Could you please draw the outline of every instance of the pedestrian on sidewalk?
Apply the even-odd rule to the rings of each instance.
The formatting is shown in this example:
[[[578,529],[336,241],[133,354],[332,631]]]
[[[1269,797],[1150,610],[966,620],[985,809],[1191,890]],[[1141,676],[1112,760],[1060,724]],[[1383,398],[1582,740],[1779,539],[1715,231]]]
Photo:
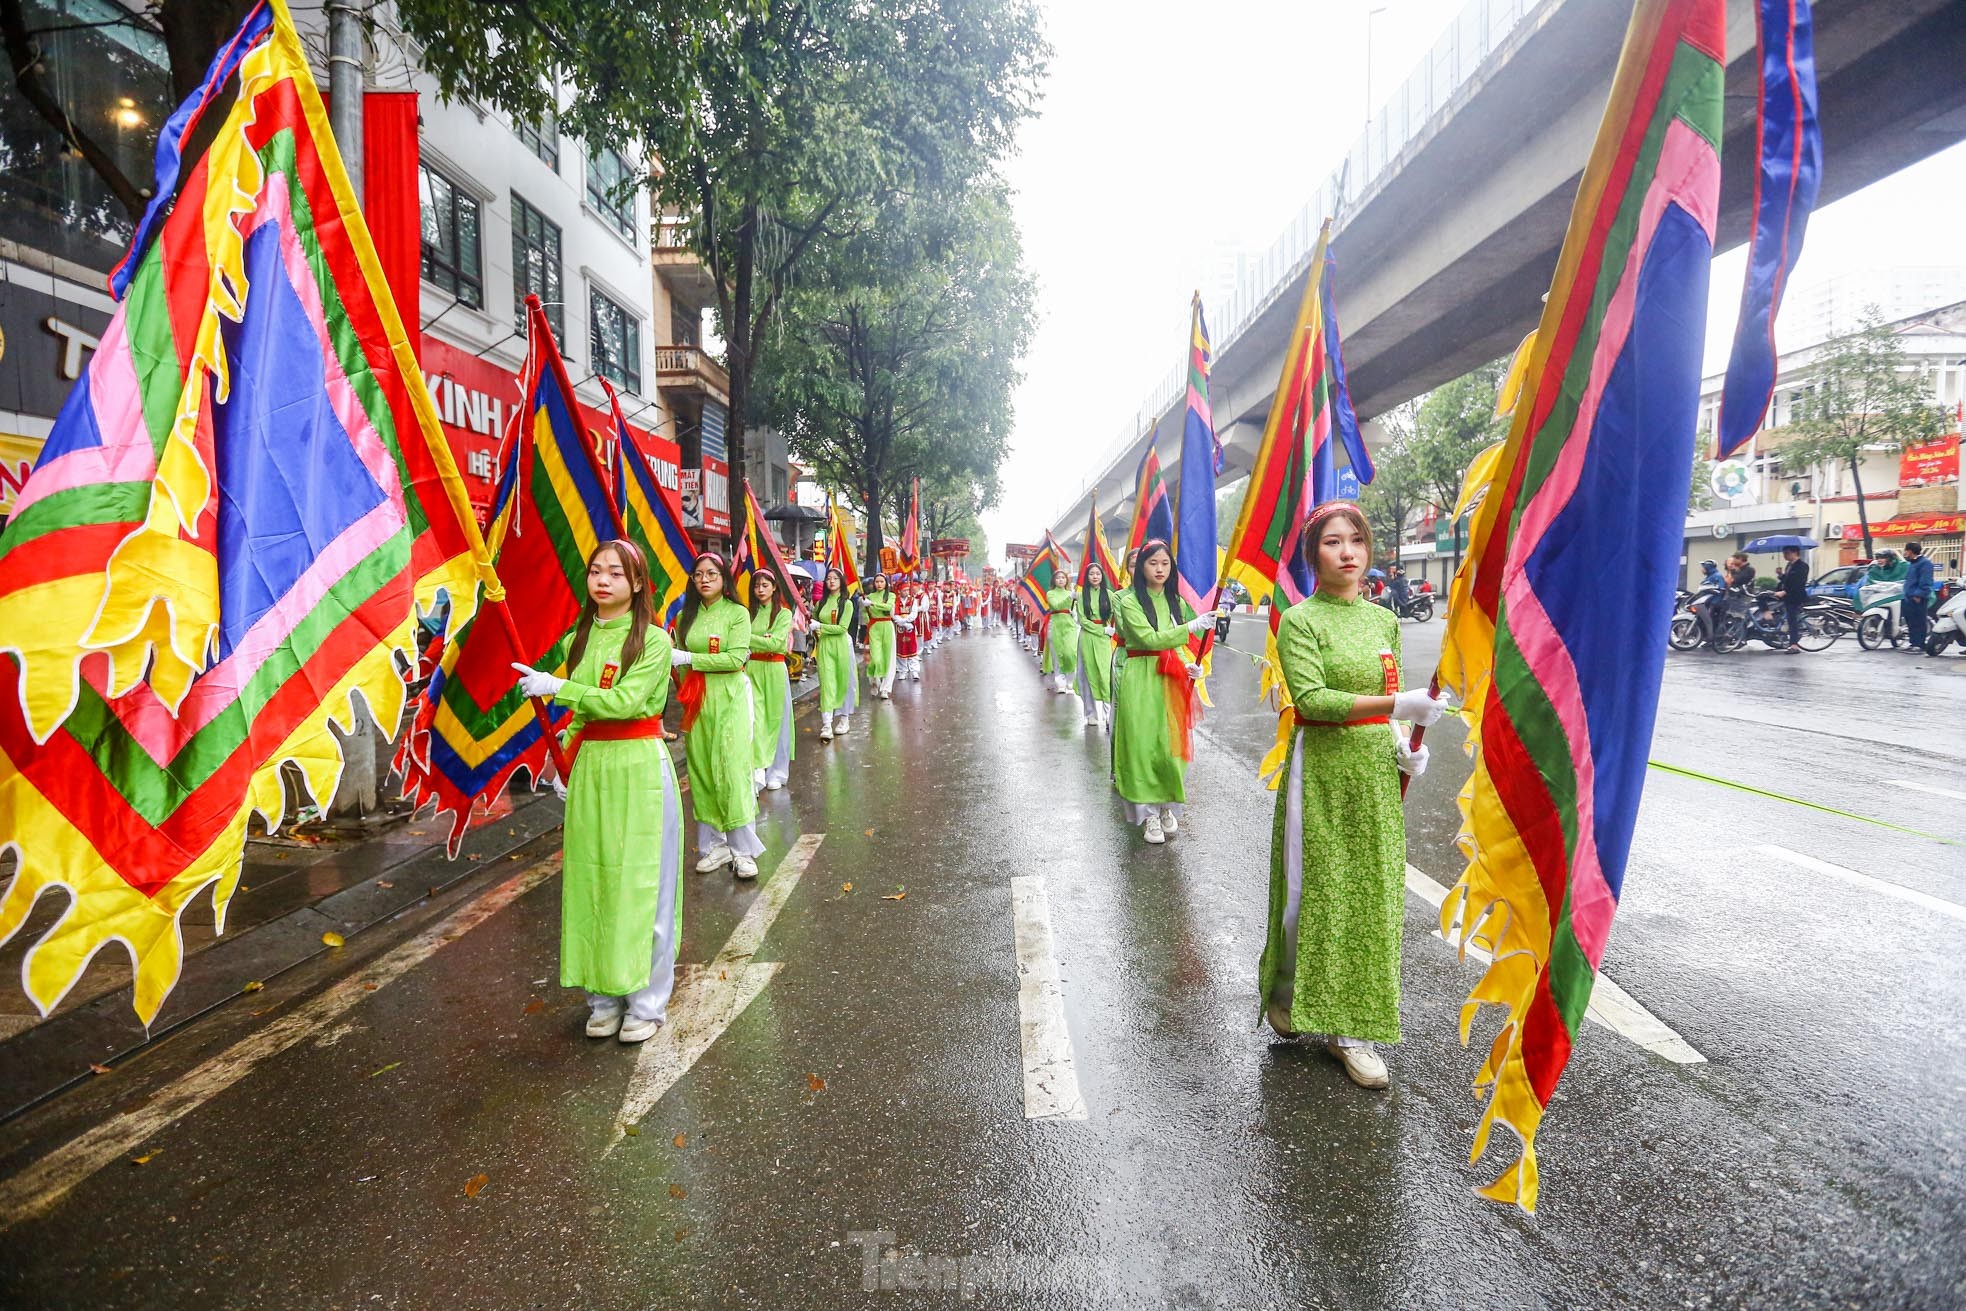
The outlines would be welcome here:
[[[1783,548],[1784,567],[1778,581],[1778,588],[1784,608],[1789,644],[1785,650],[1792,653],[1800,653],[1802,649],[1799,644],[1804,606],[1807,602],[1810,571],[1808,563],[1802,560],[1800,547],[1791,545]]]
[[[823,584],[824,592],[815,614],[816,650],[819,671],[820,739],[825,742],[847,731],[849,718],[857,706],[857,673],[851,635],[855,620],[855,605],[846,593],[843,575],[838,568],[829,568]]]
[[[1111,589],[1100,565],[1089,562],[1074,612],[1079,628],[1079,656],[1075,683],[1087,725],[1103,726],[1111,722],[1111,659],[1116,617]]]
[[[1172,555],[1166,542],[1155,539],[1142,546],[1131,589],[1120,593],[1116,602],[1117,627],[1127,653],[1116,697],[1113,737],[1114,779],[1128,823],[1141,826],[1146,843],[1158,845],[1178,829],[1185,807],[1185,775],[1192,756],[1193,683],[1202,673],[1191,657],[1188,642],[1215,622],[1213,613],[1197,616],[1174,589]]]
[[[757,781],[767,790],[781,790],[788,781],[790,764],[795,755],[795,742],[792,692],[786,660],[793,636],[794,612],[785,602],[783,580],[771,569],[758,569],[751,577],[751,624],[750,659],[746,672],[752,686],[756,708],[755,763],[762,777]]]
[[[879,699],[891,700],[891,691],[896,669],[896,635],[894,621],[896,597],[889,589],[886,574],[877,573],[870,580],[862,603],[867,616],[869,654],[868,667],[873,696]]]
[[[672,641],[654,621],[648,570],[642,552],[627,540],[602,543],[588,560],[588,595],[572,638],[565,679],[516,664],[522,692],[571,708],[563,834],[561,984],[588,992],[587,1036],[644,1042],[663,1024],[671,992],[682,919],[683,810],[678,782],[660,727],[667,696]]]
[[[1933,562],[1926,557],[1920,541],[1912,541],[1905,547],[1907,564],[1901,608],[1906,624],[1909,650],[1922,653],[1928,637],[1931,600],[1935,591]]]
[[[677,698],[683,709],[685,755],[698,827],[698,873],[710,873],[731,866],[738,879],[754,879],[764,845],[756,834],[755,728],[757,717],[752,683],[746,674],[751,642],[750,615],[733,595],[728,566],[719,553],[705,552],[697,558],[683,608],[677,620],[672,664],[686,672]]]
[[[1046,593],[1045,643],[1041,667],[1045,689],[1051,692],[1064,692],[1072,686],[1077,669],[1079,649],[1079,627],[1075,614],[1076,597],[1071,587],[1060,585]]]
[[[1361,584],[1371,553],[1371,535],[1364,514],[1350,502],[1334,501],[1313,510],[1300,540],[1316,581],[1314,594],[1284,612],[1276,647],[1294,724],[1274,818],[1267,940],[1259,965],[1259,1003],[1271,1028],[1283,1038],[1318,1033],[1353,1081],[1365,1088],[1386,1088],[1389,1075],[1372,1042],[1398,1042],[1406,840],[1399,782],[1401,773],[1417,777],[1427,765],[1426,747],[1410,748],[1392,719],[1431,725],[1446,705],[1423,689],[1400,691],[1400,629],[1396,616],[1363,598]]]

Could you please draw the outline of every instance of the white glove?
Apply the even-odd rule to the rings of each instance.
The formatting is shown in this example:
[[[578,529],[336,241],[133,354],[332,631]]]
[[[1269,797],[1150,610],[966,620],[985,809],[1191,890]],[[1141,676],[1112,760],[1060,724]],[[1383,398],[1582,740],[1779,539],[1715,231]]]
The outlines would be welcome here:
[[[1198,680],[1202,678],[1204,673],[1203,667],[1197,663],[1190,663],[1185,666],[1188,677],[1192,680]]]
[[[1193,633],[1200,633],[1214,625],[1215,621],[1215,614],[1211,611],[1198,616],[1187,624],[1187,630]]]
[[[683,649],[673,649],[671,656],[672,669],[690,666],[693,660],[693,653]]]
[[[1433,696],[1424,688],[1413,688],[1395,694],[1391,718],[1413,723],[1417,726],[1429,726],[1436,722],[1450,707],[1445,699]]]
[[[1403,735],[1395,734],[1395,742],[1397,765],[1400,772],[1411,778],[1417,778],[1425,772],[1429,758],[1429,748],[1423,744],[1417,747],[1412,746]]]
[[[552,787],[556,796],[564,802],[568,795],[568,789],[566,783],[557,778],[552,781]]]
[[[556,695],[567,680],[534,669],[520,662],[512,662],[511,668],[520,674],[519,688],[526,697],[550,698]]]

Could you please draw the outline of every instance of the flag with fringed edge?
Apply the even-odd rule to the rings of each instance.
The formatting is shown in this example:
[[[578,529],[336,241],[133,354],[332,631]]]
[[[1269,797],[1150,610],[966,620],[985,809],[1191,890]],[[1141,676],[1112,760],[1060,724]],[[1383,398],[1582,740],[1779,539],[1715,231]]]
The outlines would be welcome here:
[[[912,576],[918,573],[923,562],[921,552],[919,478],[911,480],[910,506],[907,518],[901,529],[899,553],[902,572]]]
[[[1218,547],[1215,508],[1216,478],[1223,464],[1222,448],[1213,427],[1208,388],[1213,353],[1206,327],[1200,293],[1193,298],[1187,358],[1187,381],[1182,456],[1178,472],[1173,549],[1177,591],[1198,614],[1213,607],[1218,587],[1217,559]]]
[[[209,885],[215,926],[222,931],[253,816],[275,829],[286,819],[281,766],[294,763],[317,805],[334,796],[344,763],[331,723],[358,733],[357,698],[386,732],[399,721],[417,607],[450,597],[452,624],[470,616],[480,580],[495,584],[482,538],[345,171],[298,36],[280,0],[255,5],[159,138],[154,198],[111,288],[121,299],[83,378],[73,387],[0,540],[0,682],[0,807],[19,866],[0,909],[0,942],[18,932],[47,888],[65,887],[70,904],[23,960],[24,989],[43,1014],[71,990],[96,952],[113,940],[131,954],[134,1011],[148,1025],[178,980],[183,952],[178,915]],[[185,165],[183,142],[235,76],[235,92],[205,154]]]
[[[1145,449],[1136,470],[1134,508],[1127,541],[1127,561],[1123,562],[1123,582],[1130,582],[1130,563],[1145,542],[1156,539],[1172,543],[1175,533],[1172,507],[1158,455],[1155,435],[1151,430],[1146,437]]]
[[[609,398],[613,430],[609,443],[610,485],[614,506],[628,538],[642,550],[649,572],[653,612],[658,623],[665,626],[674,621],[686,597],[695,550],[686,530],[679,494],[661,484],[647,456],[633,442],[613,386],[604,378],[600,380]]]
[[[843,590],[850,595],[858,592],[861,582],[861,575],[854,556],[849,535],[850,527],[842,510],[836,503],[829,503],[829,539],[826,565],[830,569],[839,569],[843,577]]]
[[[748,608],[751,604],[750,580],[761,567],[776,577],[780,600],[793,610],[795,631],[806,631],[811,620],[804,598],[784,557],[763,516],[747,477],[743,482],[742,520],[735,527],[736,545],[732,566],[733,589],[736,599]]]
[[[623,536],[605,476],[549,325],[535,297],[528,297],[528,352],[514,429],[505,443],[488,536],[507,594],[463,627],[443,652],[396,753],[405,797],[418,807],[430,801],[452,822],[448,842],[454,852],[474,811],[501,794],[517,770],[525,769],[538,786],[554,735],[572,718],[565,708],[545,709],[519,692],[513,662],[560,673],[568,638],[585,604],[587,562],[600,544]]]
[[[1476,508],[1468,556],[1453,586],[1439,681],[1462,697],[1474,770],[1461,802],[1467,869],[1442,908],[1441,928],[1451,941],[1485,950],[1492,960],[1461,1012],[1463,1042],[1482,1004],[1502,1006],[1507,1015],[1475,1082],[1487,1099],[1470,1154],[1479,1160],[1499,1124],[1519,1138],[1522,1154],[1482,1195],[1533,1210],[1539,1187],[1534,1138],[1581,1028],[1622,885],[1645,773],[1680,555],[1698,401],[1708,272],[1718,203],[1725,13],[1721,0],[1639,0],[1632,15],[1607,110],[1582,181],[1506,442]]]
[[[1083,588],[1087,572],[1091,566],[1097,565],[1102,569],[1108,586],[1116,588],[1124,585],[1124,576],[1115,562],[1105,538],[1095,496],[1090,497],[1085,550],[1078,567],[1075,580],[1078,587]]]

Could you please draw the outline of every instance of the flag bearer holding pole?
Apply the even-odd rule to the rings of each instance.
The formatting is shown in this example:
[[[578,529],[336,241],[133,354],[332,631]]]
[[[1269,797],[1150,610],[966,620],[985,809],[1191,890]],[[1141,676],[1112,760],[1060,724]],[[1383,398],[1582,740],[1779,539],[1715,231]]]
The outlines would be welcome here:
[[[1292,740],[1274,814],[1267,941],[1258,967],[1262,1004],[1269,1025],[1283,1038],[1317,1033],[1354,1083],[1373,1089],[1388,1087],[1387,1067],[1371,1044],[1398,1041],[1406,837],[1401,799],[1401,774],[1417,776],[1427,767],[1426,747],[1411,748],[1392,720],[1431,725],[1447,707],[1424,688],[1401,691],[1399,624],[1393,613],[1362,598],[1361,583],[1371,559],[1371,532],[1359,508],[1335,500],[1315,509],[1307,520],[1300,542],[1317,581],[1313,593],[1283,614],[1276,638],[1290,708]]]
[[[671,660],[671,640],[654,621],[648,570],[640,550],[626,540],[612,540],[597,547],[588,561],[587,598],[573,633],[565,679],[514,662],[525,696],[547,697],[573,710],[563,838],[561,984],[587,990],[590,1010],[586,1035],[635,1043],[651,1038],[666,1018],[682,921],[681,887],[683,814],[678,781],[660,729]]]

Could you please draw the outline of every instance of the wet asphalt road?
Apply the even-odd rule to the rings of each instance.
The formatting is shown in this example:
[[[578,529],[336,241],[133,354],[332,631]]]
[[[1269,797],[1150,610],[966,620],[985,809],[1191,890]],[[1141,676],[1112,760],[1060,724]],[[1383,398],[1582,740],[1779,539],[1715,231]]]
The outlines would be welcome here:
[[[1275,721],[1254,706],[1250,666],[1224,656],[1190,780],[1191,819],[1165,848],[1149,849],[1116,816],[1102,741],[1002,634],[946,642],[920,683],[856,715],[850,737],[822,747],[805,717],[791,788],[765,803],[768,873],[801,834],[824,834],[754,956],[718,954],[771,888],[688,874],[682,998],[763,986],[623,1138],[614,1129],[644,1051],[581,1038],[582,1001],[556,985],[557,895],[549,843],[192,1027],[0,1131],[0,1304],[9,1307],[801,1307],[957,1305],[962,1293],[895,1286],[969,1274],[976,1304],[1020,1307],[1959,1307],[1966,1296],[1966,849],[1705,781],[1654,771],[1605,972],[1709,1061],[1675,1065],[1591,1024],[1540,1135],[1543,1203],[1533,1219],[1472,1195],[1508,1158],[1465,1163],[1477,1111],[1454,1019],[1475,973],[1432,936],[1433,909],[1409,896],[1404,1018],[1390,1093],[1358,1091],[1319,1049],[1269,1041],[1255,1026],[1271,800],[1253,776]],[[1825,656],[1676,656],[1668,666],[1656,761],[1954,839],[1966,839],[1966,803],[1891,785],[1904,778],[1966,795],[1966,661],[1865,654],[1846,643]],[[1026,1120],[1010,882],[1042,876],[1085,1120]],[[1410,802],[1412,864],[1443,885],[1454,878],[1452,794],[1466,771],[1450,724]],[[1771,844],[1938,901],[1919,901],[1770,855]],[[1429,666],[1439,622],[1405,628],[1409,670]],[[49,1169],[97,1145],[100,1170]],[[1256,624],[1238,620],[1234,645],[1260,647]]]

